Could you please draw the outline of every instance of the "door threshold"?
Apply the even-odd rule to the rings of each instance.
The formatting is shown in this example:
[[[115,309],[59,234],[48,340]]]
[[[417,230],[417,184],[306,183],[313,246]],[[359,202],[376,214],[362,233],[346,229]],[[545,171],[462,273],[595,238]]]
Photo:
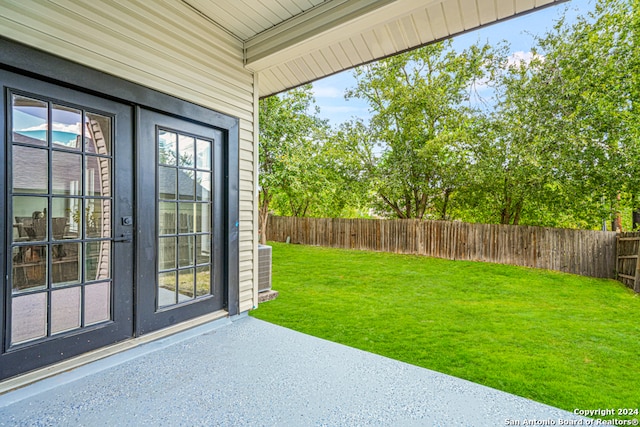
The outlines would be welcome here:
[[[35,383],[60,374],[74,370],[90,363],[99,361],[108,357],[116,355],[152,342],[158,342],[158,347],[150,350],[155,351],[166,346],[159,343],[163,339],[182,332],[225,318],[230,320],[227,310],[220,310],[215,312],[186,321],[157,331],[151,332],[140,337],[133,338],[82,354],[64,361],[17,376],[0,382],[0,395],[17,390]],[[120,361],[114,361],[110,366],[121,363],[134,357],[124,358]],[[175,342],[170,342],[165,345],[171,345]]]

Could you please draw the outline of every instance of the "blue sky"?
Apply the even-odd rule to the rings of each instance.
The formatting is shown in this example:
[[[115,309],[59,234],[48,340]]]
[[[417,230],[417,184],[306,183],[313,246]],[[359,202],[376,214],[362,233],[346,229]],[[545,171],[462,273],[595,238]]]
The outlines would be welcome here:
[[[493,45],[506,40],[510,46],[512,54],[521,55],[526,54],[534,44],[534,35],[542,35],[566,12],[567,21],[571,22],[579,15],[585,14],[594,9],[594,0],[573,0],[568,2],[496,24],[482,29],[464,34],[455,38],[453,42],[455,49],[461,50],[477,42],[488,42]],[[358,99],[345,100],[344,96],[346,89],[355,87],[355,80],[350,69],[343,72],[317,81],[313,83],[316,102],[320,109],[320,117],[328,120],[333,127],[354,117],[359,117],[365,119],[369,117],[368,107],[366,103]]]

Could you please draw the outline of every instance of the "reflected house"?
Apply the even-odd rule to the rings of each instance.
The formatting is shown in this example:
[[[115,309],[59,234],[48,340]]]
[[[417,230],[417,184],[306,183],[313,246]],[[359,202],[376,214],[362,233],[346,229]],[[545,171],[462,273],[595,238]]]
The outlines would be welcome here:
[[[248,20],[245,2],[200,0],[196,11],[191,1],[134,0],[117,3],[107,0],[77,0],[72,12],[56,2],[0,2],[0,82],[3,88],[0,110],[5,130],[0,150],[1,246],[0,276],[7,282],[0,290],[0,389],[14,379],[25,382],[32,370],[49,376],[63,361],[124,342],[138,342],[157,330],[167,334],[222,317],[234,318],[258,306],[258,100],[349,68],[563,1],[515,2],[511,0],[470,0],[462,10],[460,0],[317,0],[282,2],[278,0],[255,1]]]

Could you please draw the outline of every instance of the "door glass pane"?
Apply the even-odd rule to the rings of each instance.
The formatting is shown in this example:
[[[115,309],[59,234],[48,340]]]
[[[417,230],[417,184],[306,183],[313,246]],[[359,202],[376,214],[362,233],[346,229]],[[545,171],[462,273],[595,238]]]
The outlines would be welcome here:
[[[81,287],[74,287],[51,292],[51,333],[53,334],[81,327]]]
[[[85,244],[85,281],[89,281],[102,280],[110,278],[111,242],[106,240],[102,241],[90,242]]]
[[[195,218],[196,232],[211,232],[210,204],[206,203],[195,204],[195,212],[196,216]]]
[[[177,173],[177,169],[173,168],[160,166],[159,169],[158,183],[159,189],[159,198],[162,200],[175,200],[177,197],[176,187]]]
[[[211,262],[210,254],[211,236],[207,234],[205,235],[196,235],[196,261],[197,265],[208,264]]]
[[[13,246],[12,251],[12,288],[14,294],[26,291],[32,291],[40,289],[45,289],[47,284],[47,247],[44,245],[30,245]]]
[[[179,205],[179,228],[178,232],[182,234],[187,233],[193,233],[195,230],[195,223],[194,212],[195,204],[187,202],[180,202]]]
[[[78,154],[58,151],[53,151],[52,158],[52,180],[53,194],[72,195],[80,195],[81,187],[82,155]]]
[[[87,153],[91,153],[103,155],[111,155],[112,139],[111,119],[112,118],[93,113],[86,113],[85,118],[85,149]]]
[[[177,214],[176,212],[177,204],[172,202],[159,202],[159,231],[160,235],[172,234],[176,234]]]
[[[45,215],[47,211],[48,200],[47,197],[14,196],[12,199],[13,215],[13,241],[18,242],[43,240],[47,234],[47,223]]]
[[[48,150],[17,145],[13,145],[12,162],[13,175],[12,190],[15,193],[40,194],[44,194],[48,193]]]
[[[211,200],[211,173],[205,172],[197,172],[196,179],[196,199],[199,201],[207,201],[207,202]]]
[[[60,244],[55,244],[51,245],[52,278],[52,286],[56,286],[79,283],[82,281],[81,270],[82,263],[81,258],[82,254],[81,249],[81,243],[64,243]]]
[[[111,282],[103,282],[85,286],[84,321],[86,326],[101,322],[106,321],[111,319]]]
[[[196,166],[198,169],[211,170],[211,143],[210,141],[198,139],[196,145]]]
[[[178,298],[178,302],[182,302],[190,300],[195,298],[194,289],[194,269],[187,269],[183,270],[179,270],[179,281]]]
[[[81,150],[82,146],[81,142],[82,138],[81,119],[82,115],[80,110],[60,105],[52,105],[52,142],[54,147],[62,147],[72,149]]]
[[[13,142],[18,143],[46,146],[48,139],[48,105],[46,102],[18,95],[13,95],[12,98],[12,136]]]
[[[97,197],[109,197],[111,192],[111,169],[110,160],[106,158],[93,156],[86,156],[85,183],[85,195]]]
[[[196,297],[204,296],[211,293],[211,282],[210,271],[211,267],[209,265],[205,266],[196,268]]]
[[[178,198],[182,200],[195,200],[195,183],[194,171],[190,170],[186,170],[178,169],[178,183],[179,193]]]
[[[195,241],[194,236],[180,236],[178,239],[179,263],[178,266],[183,267],[191,266],[195,264],[194,259],[195,246]]]
[[[12,298],[11,309],[11,343],[15,344],[39,338],[45,337],[47,333],[47,293],[36,293]]]
[[[177,303],[176,296],[176,271],[169,271],[171,272],[160,273],[158,277],[158,306],[163,307]]]
[[[86,229],[85,233],[87,238],[107,238],[111,237],[111,230],[110,199],[86,199],[85,204],[85,219]]]
[[[82,216],[80,215],[81,209],[81,199],[75,198],[56,197],[52,199],[52,236],[54,240],[73,239],[81,238],[80,232],[82,228]]]
[[[175,133],[163,130],[160,130],[158,134],[159,163],[162,164],[176,166],[177,164],[177,134]]]
[[[166,270],[175,268],[177,263],[176,256],[176,237],[164,237],[159,239],[158,258],[158,262],[159,270]]]
[[[178,144],[179,150],[179,165],[183,167],[190,168],[195,167],[195,140],[193,137],[182,135],[180,135]]]

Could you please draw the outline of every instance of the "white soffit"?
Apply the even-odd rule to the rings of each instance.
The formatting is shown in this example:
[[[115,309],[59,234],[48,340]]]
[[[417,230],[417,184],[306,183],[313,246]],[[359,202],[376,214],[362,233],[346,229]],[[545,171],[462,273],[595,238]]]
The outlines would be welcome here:
[[[259,96],[263,97],[366,63],[538,9],[568,0],[297,0],[182,0],[244,42],[246,68],[260,75]]]

